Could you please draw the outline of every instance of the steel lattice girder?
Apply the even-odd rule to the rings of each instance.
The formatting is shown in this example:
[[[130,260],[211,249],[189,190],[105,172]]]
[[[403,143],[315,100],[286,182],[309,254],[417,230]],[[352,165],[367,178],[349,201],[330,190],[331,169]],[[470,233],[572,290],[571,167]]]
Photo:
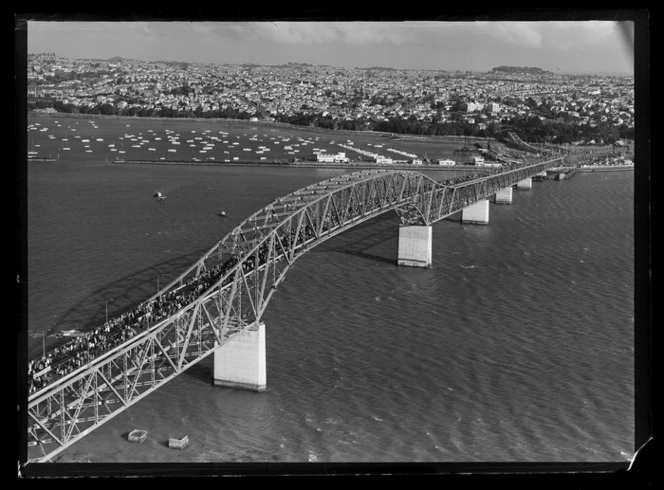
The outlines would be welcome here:
[[[416,171],[367,170],[337,177],[303,188],[276,200],[244,221],[176,279],[149,300],[177,289],[233,256],[238,261],[209,288],[173,315],[155,324],[124,343],[30,397],[28,405],[28,437],[30,460],[47,460],[120,412],[211,353],[234,336],[260,319],[272,295],[295,260],[318,244],[360,223],[391,210],[398,211],[404,223],[431,224],[475,202],[559,163],[556,159],[505,172],[501,172],[455,185],[445,186]]]

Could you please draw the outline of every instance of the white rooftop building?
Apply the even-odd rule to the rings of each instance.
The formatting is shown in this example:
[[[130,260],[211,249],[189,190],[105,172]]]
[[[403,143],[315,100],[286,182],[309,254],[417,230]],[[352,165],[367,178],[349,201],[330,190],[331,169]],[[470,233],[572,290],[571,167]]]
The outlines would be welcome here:
[[[327,154],[317,153],[317,162],[334,163],[348,163],[349,159],[345,156],[345,152],[340,152],[336,154]]]

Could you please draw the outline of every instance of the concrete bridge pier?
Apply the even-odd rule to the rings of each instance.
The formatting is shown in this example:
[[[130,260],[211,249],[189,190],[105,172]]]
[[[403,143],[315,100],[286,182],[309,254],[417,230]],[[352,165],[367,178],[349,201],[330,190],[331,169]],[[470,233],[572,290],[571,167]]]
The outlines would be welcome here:
[[[397,261],[398,265],[417,267],[430,267],[432,263],[432,225],[399,225],[399,234]]]
[[[513,189],[511,186],[500,190],[495,194],[494,203],[497,204],[512,204],[513,196]]]
[[[266,390],[266,345],[265,324],[261,322],[252,325],[228,341],[214,352],[213,385],[218,386],[236,388],[260,392]]]
[[[532,177],[530,177],[520,181],[516,183],[517,189],[524,190],[528,190],[532,189]]]
[[[481,200],[465,208],[461,212],[461,223],[478,224],[489,224],[489,201],[485,199],[486,200]]]

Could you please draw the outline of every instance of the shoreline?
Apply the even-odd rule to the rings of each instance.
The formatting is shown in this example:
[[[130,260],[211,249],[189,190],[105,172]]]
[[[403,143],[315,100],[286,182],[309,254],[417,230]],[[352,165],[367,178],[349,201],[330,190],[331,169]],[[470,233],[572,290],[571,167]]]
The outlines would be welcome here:
[[[294,163],[289,162],[283,163],[269,163],[245,161],[246,162],[192,161],[140,160],[112,160],[110,164],[129,165],[171,165],[194,166],[209,166],[258,167],[283,168],[309,168],[332,169],[347,169],[354,170],[377,169],[412,170],[436,170],[440,171],[461,170],[465,171],[472,170],[479,171],[478,167],[465,165],[446,166],[442,165],[436,165],[388,164],[355,163],[341,164],[335,164],[310,162]],[[486,172],[491,172],[487,168]]]
[[[491,167],[479,167],[472,165],[456,165],[452,166],[424,164],[378,164],[367,162],[352,162],[344,164],[309,162],[276,162],[240,161],[231,162],[213,161],[170,160],[111,160],[110,164],[143,165],[171,165],[194,166],[215,166],[248,167],[293,168],[349,169],[384,169],[407,170],[437,170],[441,171],[460,170],[466,171],[470,170],[491,173]],[[606,166],[584,167],[580,166],[570,167],[576,171],[585,172],[629,171],[634,169],[634,165],[604,165]]]
[[[634,165],[618,165],[610,166],[606,166],[586,167],[578,167],[578,172],[588,172],[586,173],[595,172],[599,172],[622,171],[634,171]]]

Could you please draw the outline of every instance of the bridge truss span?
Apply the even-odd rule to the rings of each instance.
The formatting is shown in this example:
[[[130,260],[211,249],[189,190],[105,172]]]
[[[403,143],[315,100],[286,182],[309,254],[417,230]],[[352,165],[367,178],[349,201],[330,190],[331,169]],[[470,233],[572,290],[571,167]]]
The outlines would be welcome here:
[[[260,320],[272,296],[290,268],[300,256],[326,240],[376,216],[391,211],[398,212],[402,224],[430,225],[522,180],[560,164],[560,159],[554,159],[453,184],[441,183],[420,172],[382,169],[360,171],[332,178],[306,187],[277,199],[242,222],[178,277],[139,306],[140,314],[128,340],[33,394],[28,399],[28,451],[30,460],[47,461],[82,437],[193,365]]]

